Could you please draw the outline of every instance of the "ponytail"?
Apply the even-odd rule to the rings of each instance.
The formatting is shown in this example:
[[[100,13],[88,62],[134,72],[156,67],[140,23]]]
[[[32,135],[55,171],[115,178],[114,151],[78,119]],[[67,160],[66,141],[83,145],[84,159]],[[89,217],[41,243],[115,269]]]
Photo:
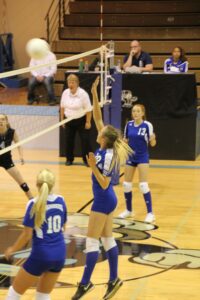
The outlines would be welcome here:
[[[119,138],[114,142],[113,147],[114,154],[113,159],[111,166],[111,169],[119,170],[121,165],[125,164],[129,156],[133,154],[133,150],[131,149],[127,143],[120,138]]]
[[[30,213],[31,217],[35,216],[35,228],[40,228],[42,225],[46,220],[46,208],[47,200],[48,196],[52,189],[55,182],[55,178],[52,172],[46,169],[43,169],[39,174],[37,178],[37,186],[39,191],[34,204],[32,208]]]

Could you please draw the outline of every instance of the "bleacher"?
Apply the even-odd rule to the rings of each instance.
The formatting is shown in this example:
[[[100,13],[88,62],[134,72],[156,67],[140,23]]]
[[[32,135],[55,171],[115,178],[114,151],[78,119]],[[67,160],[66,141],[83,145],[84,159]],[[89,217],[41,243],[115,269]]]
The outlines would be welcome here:
[[[189,72],[196,72],[198,98],[200,98],[200,0],[157,0],[149,1],[143,0],[137,1],[133,0],[131,1],[103,0],[103,44],[110,40],[115,40],[115,59],[123,61],[124,54],[129,52],[129,45],[131,40],[136,39],[140,40],[142,44],[143,50],[149,52],[152,56],[155,71],[162,71],[164,60],[169,57],[174,47],[179,45],[185,49],[189,63]],[[56,54],[58,58],[62,58],[93,49],[99,47],[102,43],[100,40],[100,20],[101,16],[100,11],[100,5],[101,1],[91,1],[77,0],[69,4],[69,14],[64,15],[64,27],[59,29],[59,40],[53,43],[53,50]],[[73,62],[60,66],[56,76],[56,83],[55,85],[57,97],[62,93],[65,70],[78,67],[78,60]],[[91,56],[87,59],[91,62],[95,58]]]

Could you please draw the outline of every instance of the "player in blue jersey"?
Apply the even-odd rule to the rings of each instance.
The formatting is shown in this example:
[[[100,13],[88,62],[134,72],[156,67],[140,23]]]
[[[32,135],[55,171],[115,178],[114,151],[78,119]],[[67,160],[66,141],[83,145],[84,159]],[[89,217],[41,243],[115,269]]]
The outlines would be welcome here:
[[[7,259],[14,253],[25,247],[32,238],[32,247],[31,254],[22,266],[9,289],[6,300],[18,300],[24,294],[26,290],[32,286],[37,285],[36,300],[50,300],[50,294],[65,263],[66,251],[66,247],[63,234],[63,230],[65,226],[67,217],[67,210],[63,197],[52,193],[52,189],[55,182],[55,178],[52,172],[44,168],[38,175],[37,180],[38,196],[28,202],[26,211],[23,222],[24,228],[22,233],[14,244],[5,251],[5,255]]]
[[[124,193],[126,201],[126,210],[119,215],[120,218],[124,218],[129,217],[133,215],[132,206],[132,184],[133,178],[135,174],[136,168],[138,168],[139,176],[139,188],[143,194],[147,209],[147,215],[144,222],[153,222],[155,219],[152,209],[152,205],[151,194],[148,183],[149,156],[148,149],[148,145],[149,143],[152,147],[156,145],[156,140],[152,124],[149,122],[145,121],[145,108],[142,104],[137,104],[133,106],[132,113],[133,120],[128,122],[125,128],[124,137],[130,147],[133,149],[134,153],[126,162],[125,172],[123,185],[124,189]]]
[[[83,297],[87,293],[93,289],[94,287],[90,280],[94,268],[98,259],[99,251],[99,241],[100,237],[108,259],[110,271],[110,276],[107,289],[103,299],[110,299],[115,294],[122,284],[122,282],[118,277],[118,248],[112,233],[113,216],[117,203],[117,199],[111,183],[112,170],[116,167],[118,168],[121,162],[125,162],[132,151],[128,145],[121,139],[117,130],[111,125],[104,126],[100,108],[98,101],[97,88],[99,79],[98,77],[92,87],[93,103],[93,116],[98,132],[97,142],[99,143],[100,147],[95,154],[89,153],[87,161],[92,170],[92,181],[94,200],[91,210],[89,220],[88,231],[86,241],[86,263],[83,276],[75,294],[72,298],[72,300],[77,300]]]
[[[15,165],[12,159],[11,151],[8,151],[0,156],[0,167],[4,168],[13,179],[19,184],[21,188],[25,193],[28,198],[29,199],[34,198],[33,197],[29,188],[27,184],[24,180],[19,171]],[[2,150],[7,147],[11,145],[13,141],[14,142],[16,143],[20,141],[16,132],[13,128],[11,128],[9,123],[8,118],[5,114],[0,114],[0,150]],[[25,164],[24,163],[23,155],[21,147],[18,147],[18,148],[21,164]]]
[[[188,63],[187,59],[185,55],[185,51],[180,47],[175,47],[170,58],[166,59],[164,63],[164,72],[167,73],[184,73],[188,72]]]

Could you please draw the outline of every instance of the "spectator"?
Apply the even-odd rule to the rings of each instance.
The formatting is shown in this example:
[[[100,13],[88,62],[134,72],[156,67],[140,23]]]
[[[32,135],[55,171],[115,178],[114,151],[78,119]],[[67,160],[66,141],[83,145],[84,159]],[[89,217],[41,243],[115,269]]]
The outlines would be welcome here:
[[[164,61],[164,72],[167,73],[186,73],[188,70],[188,63],[187,59],[185,55],[185,51],[180,47],[176,47],[173,49],[172,56]]]
[[[67,81],[68,85],[68,89],[64,90],[61,99],[60,109],[61,119],[72,117],[77,114],[83,111],[83,110],[87,111],[83,117],[78,118],[72,120],[68,122],[64,125],[66,133],[66,165],[68,166],[73,164],[74,156],[74,145],[76,132],[78,132],[80,136],[82,147],[82,158],[85,165],[89,165],[87,163],[86,156],[91,150],[89,135],[91,126],[92,108],[89,97],[88,93],[83,89],[79,87],[79,78],[75,75],[72,74],[68,76]]]
[[[140,42],[136,40],[133,40],[130,45],[130,47],[131,49],[129,54],[124,57],[124,63],[123,68],[126,72],[131,73],[135,73],[150,72],[154,69],[153,68],[152,60],[149,54],[143,51],[142,52],[142,48]]]
[[[34,91],[37,86],[43,84],[45,87],[47,91],[48,97],[48,101],[49,105],[54,105],[56,104],[54,90],[53,83],[54,85],[54,76],[56,73],[57,69],[57,65],[56,64],[48,67],[43,67],[39,69],[31,71],[31,78],[29,79],[28,90],[28,103],[29,105],[33,104],[35,100],[35,96]],[[45,57],[41,59],[37,59],[31,58],[29,66],[31,67],[52,62],[52,61],[56,60],[56,58],[55,54],[50,51],[49,52]]]

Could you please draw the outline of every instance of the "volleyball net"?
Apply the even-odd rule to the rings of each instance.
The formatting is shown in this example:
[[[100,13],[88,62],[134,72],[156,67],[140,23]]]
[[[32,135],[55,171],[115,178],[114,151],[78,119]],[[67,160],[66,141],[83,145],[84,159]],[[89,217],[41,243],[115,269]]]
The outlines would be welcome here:
[[[91,55],[98,55],[100,59],[100,63],[99,65],[100,69],[99,73],[100,79],[100,103],[101,107],[106,104],[111,102],[108,98],[109,90],[111,88],[109,82],[110,75],[109,72],[110,62],[114,57],[114,53],[113,48],[107,44],[100,47],[83,53],[60,59],[44,64],[39,65],[20,69],[2,73],[0,73],[0,83],[2,78],[6,78],[23,74],[28,73],[35,70],[53,65],[60,65],[68,63],[74,60],[79,60],[87,57]],[[17,133],[19,132],[20,141],[8,147],[1,149],[0,147],[0,155],[4,154],[20,146],[22,146],[50,132],[71,121],[71,120],[79,118],[85,115],[88,112],[85,110],[81,110],[73,115],[71,118],[64,119],[63,121],[57,122],[52,123],[51,118],[44,118],[41,114],[41,117],[36,121],[31,119],[31,117],[22,118],[22,123],[20,120],[19,124],[14,122],[14,118],[11,122],[11,126],[15,129]],[[9,121],[10,121],[9,110],[8,108],[8,112],[4,106],[4,111],[0,105],[0,114],[5,114],[9,116]],[[57,115],[59,115],[59,109],[57,109]],[[35,109],[32,106],[30,110]]]

